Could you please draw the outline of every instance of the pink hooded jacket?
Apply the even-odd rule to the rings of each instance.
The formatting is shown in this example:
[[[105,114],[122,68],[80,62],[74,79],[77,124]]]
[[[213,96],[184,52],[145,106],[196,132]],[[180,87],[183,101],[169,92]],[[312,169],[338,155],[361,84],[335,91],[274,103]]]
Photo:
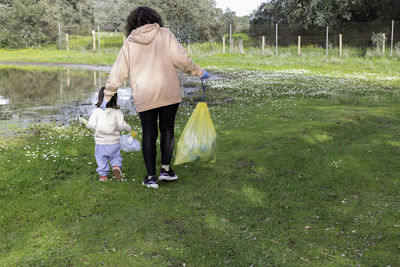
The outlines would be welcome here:
[[[205,71],[199,67],[189,58],[186,50],[176,39],[169,29],[161,27],[156,23],[154,24],[147,24],[134,30],[125,41],[113,66],[105,87],[105,100],[109,101],[113,95],[117,92],[118,88],[129,75],[133,94],[134,102],[137,111],[141,112],[163,106],[182,102],[182,95],[176,68],[178,68],[185,73],[192,75],[196,75],[200,78]]]

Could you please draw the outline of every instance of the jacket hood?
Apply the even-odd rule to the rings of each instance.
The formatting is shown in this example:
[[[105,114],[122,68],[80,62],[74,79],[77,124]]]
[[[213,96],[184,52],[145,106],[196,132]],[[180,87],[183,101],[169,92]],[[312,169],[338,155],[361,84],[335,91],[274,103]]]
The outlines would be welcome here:
[[[155,23],[153,24],[147,24],[140,27],[132,31],[128,38],[129,41],[145,45],[151,43],[159,32],[160,28],[159,24]]]

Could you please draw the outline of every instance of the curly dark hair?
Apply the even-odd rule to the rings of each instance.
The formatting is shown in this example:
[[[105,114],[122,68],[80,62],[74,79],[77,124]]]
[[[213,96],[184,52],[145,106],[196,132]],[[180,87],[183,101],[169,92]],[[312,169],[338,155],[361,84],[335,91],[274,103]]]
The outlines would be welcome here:
[[[139,6],[131,12],[127,18],[126,24],[126,28],[125,26],[127,36],[129,36],[131,32],[137,28],[147,24],[149,24],[158,23],[162,28],[164,25],[161,16],[153,9],[149,7],[145,6]]]
[[[109,108],[119,109],[119,106],[117,104],[117,93],[115,93],[111,98],[109,102],[107,103],[106,107]],[[98,93],[98,101],[95,105],[97,106],[95,107],[100,107],[103,101],[104,97],[104,93],[105,87],[101,87]]]

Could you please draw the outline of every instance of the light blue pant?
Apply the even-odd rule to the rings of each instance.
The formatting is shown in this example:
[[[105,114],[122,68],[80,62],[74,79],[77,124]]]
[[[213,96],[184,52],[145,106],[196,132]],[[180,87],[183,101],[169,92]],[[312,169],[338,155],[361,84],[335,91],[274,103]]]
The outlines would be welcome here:
[[[107,145],[100,145],[96,144],[95,149],[95,156],[98,167],[96,171],[100,176],[104,176],[108,175],[110,169],[109,167],[109,163],[113,166],[118,165],[121,169],[122,165],[122,158],[120,154],[120,145],[118,142],[117,144]]]

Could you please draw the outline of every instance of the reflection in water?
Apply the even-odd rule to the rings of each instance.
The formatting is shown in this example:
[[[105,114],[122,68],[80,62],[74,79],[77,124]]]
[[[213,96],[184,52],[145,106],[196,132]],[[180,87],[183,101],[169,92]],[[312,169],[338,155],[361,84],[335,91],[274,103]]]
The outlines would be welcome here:
[[[0,105],[8,105],[9,103],[9,99],[6,99],[2,96],[0,96]]]
[[[98,91],[106,80],[108,76],[109,71],[103,70],[91,70],[74,68],[70,69],[62,68],[52,68],[34,67],[29,70],[23,69],[16,67],[5,67],[0,65],[0,124],[16,123],[22,126],[38,122],[53,122],[65,124],[71,121],[75,121],[81,116],[88,118],[97,101]],[[118,104],[121,110],[125,114],[136,114],[136,110],[133,104],[133,98],[128,78],[118,90]],[[192,97],[197,93],[201,93],[201,86],[197,77],[187,77],[178,71],[181,84],[184,101],[181,105],[188,105],[185,99]],[[5,132],[0,127],[0,134]]]
[[[108,73],[101,71],[94,71],[74,69],[58,69],[54,70],[38,68],[29,71],[16,68],[0,68],[0,120],[16,120],[24,123],[37,122],[52,122],[67,123],[72,120],[76,120],[80,116],[88,117],[95,107],[94,105],[97,101],[97,96],[99,88],[103,85],[101,82],[106,80]],[[124,113],[133,114],[137,114],[133,104],[131,88],[126,86],[119,89],[118,94],[119,98],[118,103]]]

